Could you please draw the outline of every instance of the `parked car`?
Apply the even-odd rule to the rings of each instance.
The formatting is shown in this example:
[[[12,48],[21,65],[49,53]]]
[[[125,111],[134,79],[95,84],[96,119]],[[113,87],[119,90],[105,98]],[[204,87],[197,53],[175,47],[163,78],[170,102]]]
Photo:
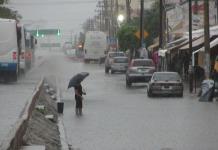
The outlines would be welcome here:
[[[167,95],[171,94],[172,95],[176,95],[180,97],[183,97],[183,84],[182,80],[180,76],[177,72],[155,72],[152,77],[148,85],[147,89],[147,93],[148,97],[152,97],[154,95]]]
[[[126,86],[129,87],[133,84],[131,83],[148,82],[151,78],[152,76],[155,71],[155,66],[152,60],[153,59],[133,59],[130,64],[126,73]]]
[[[115,51],[111,52],[108,52],[108,53],[105,60],[105,73],[109,73],[110,69],[111,69],[111,65],[113,61],[113,58],[116,57],[125,56],[125,53],[120,51],[118,52],[113,52]]]
[[[115,72],[126,72],[126,71],[128,67],[128,57],[123,56],[121,57],[114,57],[111,65],[111,74],[113,74]]]

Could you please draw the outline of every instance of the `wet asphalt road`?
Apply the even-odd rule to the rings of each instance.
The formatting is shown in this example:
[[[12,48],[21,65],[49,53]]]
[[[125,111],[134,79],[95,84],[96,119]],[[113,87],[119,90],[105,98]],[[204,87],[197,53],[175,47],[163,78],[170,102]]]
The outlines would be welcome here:
[[[142,84],[138,84],[130,89],[126,89],[125,84],[125,77],[123,74],[105,75],[104,70],[104,65],[100,66],[96,64],[85,64],[68,58],[59,52],[53,52],[38,69],[39,73],[34,76],[56,76],[61,90],[62,98],[65,104],[64,111],[64,123],[68,141],[75,148],[82,150],[162,150],[169,147],[169,150],[218,150],[218,103],[206,103],[198,102],[195,96],[190,96],[185,90],[184,98],[169,97],[164,97],[148,98],[146,92],[146,87]],[[67,89],[68,82],[73,75],[81,71],[85,71],[90,72],[90,76],[84,80],[83,85],[87,93],[84,100],[84,113],[82,117],[75,116],[74,109],[75,105],[74,100],[74,93],[73,89]]]

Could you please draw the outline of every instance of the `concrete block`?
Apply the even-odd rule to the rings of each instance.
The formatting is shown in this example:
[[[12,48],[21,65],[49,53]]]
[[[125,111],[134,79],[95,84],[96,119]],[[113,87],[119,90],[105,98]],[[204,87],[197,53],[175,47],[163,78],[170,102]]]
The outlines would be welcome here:
[[[20,149],[23,150],[46,150],[45,146],[43,145],[32,145],[30,146],[24,146]]]
[[[35,108],[39,110],[45,110],[45,106],[43,105],[36,105]]]
[[[45,118],[51,121],[55,122],[54,117],[54,115],[45,115]]]

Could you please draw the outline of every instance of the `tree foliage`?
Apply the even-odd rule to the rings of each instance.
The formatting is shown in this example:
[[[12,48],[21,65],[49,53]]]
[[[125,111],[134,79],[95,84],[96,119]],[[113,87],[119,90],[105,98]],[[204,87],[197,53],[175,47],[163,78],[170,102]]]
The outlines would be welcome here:
[[[14,11],[6,7],[2,6],[2,4],[7,3],[7,0],[0,0],[0,18],[15,19],[21,19],[22,17],[16,12],[18,11]]]
[[[0,5],[4,4],[4,0],[0,0]]]
[[[139,39],[136,38],[134,34],[135,32],[140,30],[140,18],[138,17],[135,18],[131,19],[131,21],[127,23],[127,22],[125,23],[119,28],[117,36],[118,36],[119,44],[120,48],[124,50],[131,48],[132,45],[135,48],[139,48],[140,44],[138,43],[140,43]],[[150,35],[146,38],[145,39],[146,46],[149,46],[153,41],[157,36],[158,38],[159,30],[159,3],[157,0],[152,6],[150,9],[144,11],[144,30],[148,32],[149,34]]]
[[[144,17],[145,23],[144,22],[145,26],[144,25],[145,30],[149,33],[149,35],[145,40],[146,45],[148,46],[153,43],[153,40],[158,37],[159,33],[159,1],[157,1],[152,5],[151,9],[145,11]]]
[[[128,49],[131,49],[137,46],[137,39],[134,34],[137,30],[137,27],[133,25],[129,24],[125,24],[123,25],[122,25],[117,34],[119,42],[120,50],[125,51]]]

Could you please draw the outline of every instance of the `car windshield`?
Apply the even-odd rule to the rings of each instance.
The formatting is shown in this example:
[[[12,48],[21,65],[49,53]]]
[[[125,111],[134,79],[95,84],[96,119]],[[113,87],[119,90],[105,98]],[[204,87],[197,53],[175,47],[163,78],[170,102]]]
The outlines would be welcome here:
[[[154,66],[153,62],[151,61],[153,60],[137,60],[133,62],[133,66]]]
[[[180,78],[178,74],[174,73],[156,73],[155,75],[154,73],[153,79],[159,81],[176,81],[180,80]]]
[[[109,57],[114,58],[112,57],[125,56],[125,54],[123,53],[119,53],[121,52],[117,53],[111,53],[110,52]]]
[[[128,63],[128,58],[115,58],[114,61],[116,63]]]

